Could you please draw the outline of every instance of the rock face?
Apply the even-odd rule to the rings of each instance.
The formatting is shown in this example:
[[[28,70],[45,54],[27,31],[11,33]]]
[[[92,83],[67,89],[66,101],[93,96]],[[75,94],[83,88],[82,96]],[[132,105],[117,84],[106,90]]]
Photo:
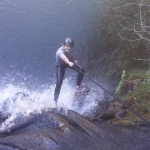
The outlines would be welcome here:
[[[29,101],[33,103],[34,101],[30,98],[30,94],[29,96],[26,92],[18,92],[16,93],[12,96],[13,97],[8,98],[5,100],[0,104],[1,108],[0,115],[0,123],[1,123],[7,119],[11,116],[11,114],[9,110],[9,109],[13,107],[15,108],[16,106],[16,102],[21,101]]]
[[[8,98],[4,101],[2,105],[3,107],[2,106],[2,111],[8,111],[9,109],[10,104],[11,104],[15,107],[16,100],[17,102],[18,100],[25,101],[32,101],[33,103],[33,101],[27,93],[23,92],[17,92],[17,93],[12,96],[13,97]]]
[[[124,105],[116,101],[107,101],[100,103],[97,107],[96,105],[95,112],[93,114],[91,121],[92,120],[99,122],[102,122],[117,118],[126,117],[127,113],[127,109],[124,106]],[[127,106],[126,101],[124,101],[124,102]],[[130,105],[130,102],[128,102],[128,105]]]
[[[141,82],[145,79],[136,79],[125,83],[122,87],[120,93],[122,95],[135,90],[138,86],[140,82]]]
[[[70,110],[65,110],[61,108],[58,110],[54,109],[48,110],[44,110],[40,113],[35,113],[25,117],[19,117],[14,120],[14,124],[10,126],[6,126],[2,130],[3,123],[1,123],[0,130],[1,128],[0,135],[0,149],[3,150],[149,150],[150,146],[150,139],[148,136],[148,132],[144,132],[137,127],[132,125],[124,126],[113,125],[103,124],[96,124],[92,122],[75,112]],[[145,129],[150,129],[150,126]]]

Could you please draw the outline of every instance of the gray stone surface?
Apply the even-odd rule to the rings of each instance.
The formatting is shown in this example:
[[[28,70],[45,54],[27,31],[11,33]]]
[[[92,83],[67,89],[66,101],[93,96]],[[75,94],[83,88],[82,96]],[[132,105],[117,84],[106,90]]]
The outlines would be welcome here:
[[[75,112],[70,110],[59,109],[59,110],[54,109],[50,110],[45,110],[40,114],[36,113],[29,116],[25,118],[20,117],[13,121],[15,124],[5,129],[1,130],[0,135],[1,136],[0,141],[0,150],[60,150],[150,150],[150,139],[149,135],[150,127],[142,126],[139,127],[135,125],[119,125],[97,124],[92,122]]]

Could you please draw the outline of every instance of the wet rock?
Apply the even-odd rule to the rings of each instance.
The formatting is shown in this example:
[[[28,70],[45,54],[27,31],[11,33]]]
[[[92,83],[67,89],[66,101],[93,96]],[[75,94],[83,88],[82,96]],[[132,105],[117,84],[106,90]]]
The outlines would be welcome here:
[[[124,84],[121,88],[120,94],[122,95],[135,90],[138,86],[141,81],[143,81],[143,79],[136,79],[131,81],[130,81]]]
[[[110,112],[106,113],[108,112],[105,113],[99,117],[99,119],[106,120],[110,120],[114,118],[115,118],[115,114],[112,112]]]
[[[129,107],[134,104],[137,104],[137,98],[134,96],[129,97],[126,101],[125,99],[124,102],[125,105]],[[125,108],[125,106],[124,105],[121,107]]]
[[[35,102],[31,99],[30,95],[25,92],[19,92],[15,93],[12,97],[8,98],[5,100],[4,101],[1,105],[2,105],[2,109],[0,110],[4,111],[8,111],[10,106],[10,105],[15,107],[15,105],[16,101],[20,100],[21,101],[28,101]]]
[[[96,124],[77,113],[73,111],[69,110],[64,114],[63,108],[60,110],[52,109],[48,110],[44,110],[40,113],[29,114],[29,116],[16,118],[11,126],[6,126],[2,130],[2,126],[0,126],[1,131],[0,132],[0,149],[11,150],[71,150],[98,150],[102,149],[107,150],[134,150],[132,149],[141,150],[148,150],[150,146],[150,140],[146,134],[136,126],[132,125],[128,126],[101,124]],[[147,131],[149,128],[147,126]]]
[[[8,112],[2,111],[4,112],[0,112],[0,123],[4,122],[5,120],[9,118],[11,114]]]
[[[125,109],[122,104],[116,101],[106,101],[98,105],[95,112],[93,115],[92,120],[99,121],[99,122],[106,121],[117,118],[126,117],[127,113],[126,107]]]

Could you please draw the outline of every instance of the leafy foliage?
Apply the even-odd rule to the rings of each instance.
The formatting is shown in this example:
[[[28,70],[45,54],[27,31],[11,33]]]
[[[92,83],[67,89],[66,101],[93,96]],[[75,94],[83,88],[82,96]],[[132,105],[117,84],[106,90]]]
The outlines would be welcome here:
[[[137,88],[133,91],[129,93],[127,93],[127,95],[123,95],[126,97],[128,95],[129,96],[133,95],[139,98],[144,98],[149,97],[150,99],[150,89],[149,91],[150,87],[150,70],[139,69],[135,69],[129,73],[128,72],[128,76],[126,76],[126,80],[124,80],[123,76],[124,77],[122,73],[122,77],[121,80],[119,84],[118,89],[121,89],[119,88],[121,83],[122,87],[124,83],[125,84],[129,82],[137,80],[139,82]]]
[[[148,71],[145,69],[133,69],[133,70],[129,72],[131,73],[129,73],[127,81],[138,79],[146,78],[150,77]]]
[[[117,94],[120,90],[125,80],[126,75],[126,71],[124,69],[122,73],[121,79],[115,93]]]

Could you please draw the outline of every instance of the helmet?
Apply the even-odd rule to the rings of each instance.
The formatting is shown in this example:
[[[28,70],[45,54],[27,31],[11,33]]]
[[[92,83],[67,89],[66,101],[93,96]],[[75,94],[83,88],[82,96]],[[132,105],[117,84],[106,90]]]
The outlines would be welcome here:
[[[74,47],[74,40],[70,38],[66,38],[64,44],[65,45],[69,46]]]

